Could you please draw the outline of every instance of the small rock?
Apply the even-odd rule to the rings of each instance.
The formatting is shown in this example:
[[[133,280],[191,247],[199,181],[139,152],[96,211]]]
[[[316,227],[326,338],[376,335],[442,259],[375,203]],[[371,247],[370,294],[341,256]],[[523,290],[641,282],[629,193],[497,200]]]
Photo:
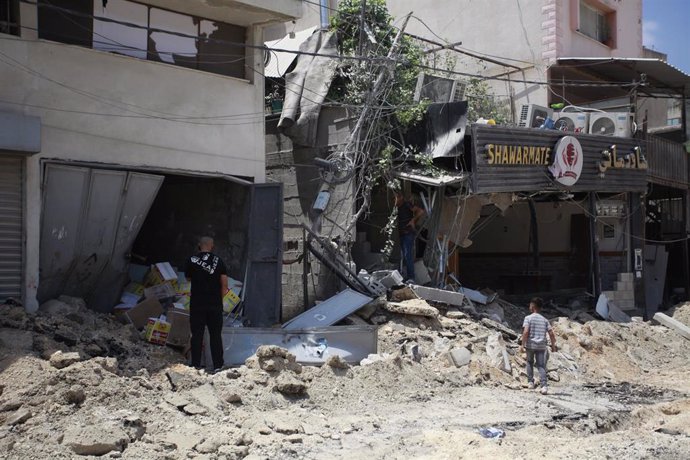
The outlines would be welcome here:
[[[327,358],[325,364],[333,368],[340,369],[348,369],[351,367],[350,366],[341,356],[337,355],[332,355]]]
[[[180,409],[181,409],[190,404],[190,401],[175,393],[170,393],[165,396],[164,400],[170,404]]]
[[[302,436],[297,434],[293,434],[286,437],[285,438],[286,441],[293,444],[301,443],[303,442],[303,438]]]
[[[202,415],[207,413],[207,409],[205,407],[195,404],[192,404],[194,403],[183,406],[183,411],[189,415]]]
[[[8,418],[5,423],[7,425],[14,425],[21,424],[27,421],[32,415],[30,411],[26,409],[20,409]]]
[[[227,445],[223,445],[218,448],[217,453],[225,456],[228,458],[248,458],[249,451],[249,447],[247,446]]]
[[[219,447],[224,443],[219,440],[212,438],[211,439],[207,439],[202,442],[194,447],[195,450],[201,453],[212,453],[217,451]]]
[[[23,403],[21,401],[15,400],[11,400],[0,404],[0,412],[4,412],[13,411],[21,407]]]
[[[444,331],[440,331],[439,334],[441,337],[450,338],[455,338],[456,336],[456,334],[450,331],[448,331],[442,330]]]
[[[275,356],[285,358],[287,357],[289,353],[287,349],[278,346],[272,345],[261,345],[256,351],[255,355],[260,358],[270,358]]]
[[[69,404],[78,405],[82,404],[85,401],[86,397],[83,387],[79,385],[73,385],[63,393],[63,397],[64,401]]]
[[[290,375],[285,374],[281,374],[277,379],[276,384],[274,388],[281,393],[288,395],[301,395],[306,393],[307,387],[305,383],[301,381]]]
[[[49,361],[52,366],[58,369],[61,369],[77,362],[81,360],[80,356],[78,352],[67,352],[57,351],[52,354]]]
[[[241,377],[241,375],[240,370],[232,368],[234,369],[229,369],[226,374],[226,377],[229,379],[237,379]]]
[[[105,370],[113,374],[117,374],[118,368],[118,362],[117,358],[113,357],[97,357],[91,360],[99,365]]]
[[[462,319],[467,318],[467,314],[458,310],[448,310],[446,313],[446,317],[452,319]]]
[[[471,351],[464,347],[459,348],[455,348],[451,349],[449,353],[452,363],[457,367],[461,367],[469,364],[471,359]]]
[[[262,435],[268,435],[272,433],[272,429],[265,425],[261,425],[257,427],[257,432]]]
[[[234,392],[229,392],[225,394],[223,399],[228,403],[242,403],[242,399],[240,395],[238,393]]]
[[[292,434],[296,434],[300,432],[300,426],[296,424],[288,422],[280,422],[275,424],[274,430],[279,433],[288,435]]]
[[[419,344],[415,342],[408,342],[403,345],[402,351],[414,361],[417,362],[421,362],[422,356],[420,350]]]
[[[383,323],[387,322],[387,317],[383,315],[376,315],[378,316],[374,316],[369,320],[374,324],[383,324]]]
[[[80,455],[103,455],[112,451],[122,451],[126,446],[129,441],[129,436],[121,428],[106,424],[99,425],[79,426],[68,429],[64,435],[63,443],[71,448],[76,453]]]
[[[242,432],[241,434],[236,440],[235,444],[239,446],[248,446],[252,444],[253,440],[251,436],[248,432]]]

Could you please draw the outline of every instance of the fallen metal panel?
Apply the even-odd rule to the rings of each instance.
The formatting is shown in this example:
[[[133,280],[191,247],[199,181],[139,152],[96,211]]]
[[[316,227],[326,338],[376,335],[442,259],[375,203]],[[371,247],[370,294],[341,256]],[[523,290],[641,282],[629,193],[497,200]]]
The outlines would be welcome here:
[[[463,306],[463,301],[465,296],[461,293],[450,291],[420,286],[414,285],[410,287],[420,299],[435,301],[457,306]]]
[[[224,360],[226,365],[241,365],[248,358],[254,354],[260,345],[275,345],[286,349],[295,356],[298,363],[309,365],[321,365],[331,356],[339,356],[344,360],[350,363],[358,363],[370,354],[377,353],[377,326],[339,326],[322,328],[295,330],[289,330],[270,328],[223,328]]]
[[[299,315],[282,325],[282,328],[286,330],[294,330],[317,327],[323,327],[332,325],[359,309],[368,303],[372,301],[372,298],[350,289],[346,289],[332,297]]]

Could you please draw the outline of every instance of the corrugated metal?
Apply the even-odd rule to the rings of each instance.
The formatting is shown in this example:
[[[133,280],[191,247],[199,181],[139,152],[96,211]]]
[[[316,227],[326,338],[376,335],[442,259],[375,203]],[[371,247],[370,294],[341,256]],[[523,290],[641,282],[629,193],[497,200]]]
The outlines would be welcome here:
[[[609,192],[644,191],[646,187],[646,169],[608,169],[602,177],[597,166],[602,157],[601,152],[613,144],[617,145],[619,155],[630,151],[633,147],[638,146],[645,152],[645,145],[643,141],[627,138],[582,134],[566,133],[577,137],[583,149],[584,161],[581,176],[573,187],[565,187],[553,181],[547,166],[531,165],[489,165],[485,151],[485,145],[490,144],[523,145],[554,148],[556,143],[565,133],[560,131],[520,128],[507,128],[474,124],[472,128],[473,162],[471,189],[475,193],[561,190],[580,192],[590,191]]]
[[[648,135],[646,139],[649,165],[648,176],[649,174],[649,181],[657,184],[680,188],[686,188],[688,184],[688,154],[685,150],[682,144],[665,139],[652,135]]]
[[[0,301],[10,297],[21,298],[22,292],[23,246],[23,171],[24,160],[20,158],[12,158],[0,157]]]

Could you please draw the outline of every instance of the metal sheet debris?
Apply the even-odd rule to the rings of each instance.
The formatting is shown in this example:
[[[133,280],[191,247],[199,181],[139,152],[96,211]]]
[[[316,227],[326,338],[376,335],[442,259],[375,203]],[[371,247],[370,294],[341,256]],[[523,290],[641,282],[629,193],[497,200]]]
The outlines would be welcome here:
[[[226,364],[235,366],[243,364],[245,360],[254,354],[260,345],[275,345],[285,348],[291,353],[295,355],[298,363],[309,365],[322,365],[331,356],[339,356],[344,360],[350,363],[358,363],[369,355],[377,353],[377,335],[378,328],[374,326],[339,326],[321,328],[294,330],[290,330],[270,328],[223,328],[224,358]]]
[[[341,320],[373,300],[372,298],[350,289],[346,289],[341,292],[290,320],[282,325],[282,329],[291,330],[330,326]]]
[[[462,306],[463,302],[465,296],[462,293],[438,289],[421,286],[412,285],[411,288],[419,298],[426,300],[441,302],[449,305]]]

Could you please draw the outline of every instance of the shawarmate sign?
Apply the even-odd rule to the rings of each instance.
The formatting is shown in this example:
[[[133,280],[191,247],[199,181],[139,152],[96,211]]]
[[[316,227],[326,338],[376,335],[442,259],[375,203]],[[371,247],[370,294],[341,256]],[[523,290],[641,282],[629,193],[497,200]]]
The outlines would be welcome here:
[[[646,190],[646,176],[643,143],[637,139],[585,134],[567,135],[563,131],[519,128],[508,128],[475,124],[472,128],[473,160],[471,182],[474,193],[563,190],[615,192],[642,191]],[[630,158],[625,164],[620,158]]]

